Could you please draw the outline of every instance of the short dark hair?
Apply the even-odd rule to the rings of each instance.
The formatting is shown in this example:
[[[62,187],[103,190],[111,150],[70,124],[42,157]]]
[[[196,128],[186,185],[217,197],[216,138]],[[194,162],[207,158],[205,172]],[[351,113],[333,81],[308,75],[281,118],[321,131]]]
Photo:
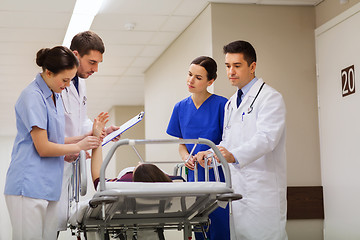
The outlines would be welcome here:
[[[55,74],[56,74],[64,70],[67,70],[72,69],[79,66],[79,62],[77,58],[71,50],[66,47],[62,46],[57,46],[51,49],[49,48],[44,48],[39,50],[36,55],[36,62],[38,66],[42,67],[43,71],[46,69],[50,71]]]
[[[255,62],[257,61],[256,52],[254,48],[250,43],[245,41],[239,40],[240,41],[235,41],[228,44],[223,47],[223,50],[224,54],[231,53],[242,53],[244,56],[244,58],[247,62],[249,67],[253,62]]]
[[[203,67],[204,67],[207,72],[207,76],[208,80],[214,79],[215,81],[217,77],[217,65],[215,61],[215,60],[210,57],[205,56],[201,56],[196,58],[190,63],[192,64],[199,65]]]
[[[172,182],[172,181],[168,175],[167,175],[155,165],[147,163],[143,163],[136,167],[136,168],[133,173],[133,182]]]
[[[95,33],[91,31],[83,31],[85,32],[81,32],[74,36],[71,42],[70,49],[73,51],[77,50],[81,57],[87,54],[92,50],[94,50],[99,51],[102,55],[105,51],[105,47],[103,42],[101,38]]]

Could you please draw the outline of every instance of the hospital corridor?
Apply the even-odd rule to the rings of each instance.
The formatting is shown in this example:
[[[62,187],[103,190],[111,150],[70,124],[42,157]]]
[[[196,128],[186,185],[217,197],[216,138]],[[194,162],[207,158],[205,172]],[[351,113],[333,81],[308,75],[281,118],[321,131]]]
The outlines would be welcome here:
[[[360,240],[360,206],[359,143],[360,101],[358,75],[360,64],[360,0],[49,0],[0,0],[0,112],[0,156],[2,160],[0,171],[0,240],[42,239],[47,240],[89,239],[246,240]]]

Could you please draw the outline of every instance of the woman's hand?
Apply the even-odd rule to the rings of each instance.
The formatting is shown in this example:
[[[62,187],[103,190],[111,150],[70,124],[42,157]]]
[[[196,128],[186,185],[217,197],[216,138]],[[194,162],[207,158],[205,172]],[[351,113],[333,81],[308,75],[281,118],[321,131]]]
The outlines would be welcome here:
[[[82,140],[75,144],[79,147],[79,153],[82,150],[88,150],[92,149],[97,148],[101,145],[102,142],[100,138],[99,137],[91,136],[87,136]]]
[[[79,155],[80,154],[73,154],[69,155],[65,155],[64,160],[65,161],[70,163],[76,160]]]
[[[191,156],[189,154],[187,155],[183,158],[184,163],[185,161],[185,166],[191,170],[194,170],[195,164],[195,160],[194,156]],[[188,157],[190,156],[190,158]]]
[[[65,155],[64,160],[65,161],[70,163],[74,161],[78,158],[79,154],[77,153],[78,154],[73,154]],[[92,158],[91,157],[91,156],[89,152],[85,151],[86,155],[86,159]]]

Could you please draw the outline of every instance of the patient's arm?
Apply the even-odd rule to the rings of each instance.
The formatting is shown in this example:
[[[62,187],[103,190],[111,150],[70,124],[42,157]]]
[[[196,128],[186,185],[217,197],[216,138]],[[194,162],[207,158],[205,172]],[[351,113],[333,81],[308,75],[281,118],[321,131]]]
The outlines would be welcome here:
[[[92,150],[91,163],[91,172],[93,181],[98,178],[100,177],[100,170],[102,162],[102,146],[100,145],[99,147]],[[96,136],[100,136],[102,135],[104,131],[105,125],[108,121],[108,113],[100,113],[94,121],[93,126],[93,135]]]
[[[91,163],[91,168],[92,180],[94,181],[100,177],[100,171],[102,163],[102,146],[101,146],[97,148],[92,150]]]

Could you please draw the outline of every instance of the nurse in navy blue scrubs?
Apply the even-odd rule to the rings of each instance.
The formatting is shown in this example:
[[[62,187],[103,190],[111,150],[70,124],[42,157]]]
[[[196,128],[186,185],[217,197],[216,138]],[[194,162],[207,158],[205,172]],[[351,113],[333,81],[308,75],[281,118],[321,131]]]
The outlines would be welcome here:
[[[206,89],[213,84],[217,76],[217,64],[212,58],[205,56],[201,56],[191,61],[187,78],[187,86],[191,95],[176,104],[174,108],[167,130],[167,133],[172,136],[184,139],[191,139],[204,138],[213,141],[216,145],[219,144],[222,138],[224,115],[224,106],[228,99],[211,93]],[[227,209],[219,208],[209,215],[211,223],[207,235],[210,240],[220,239],[225,240],[230,239],[229,222],[228,206]],[[189,169],[188,174],[188,181],[194,181],[194,173],[193,168],[194,160],[194,156],[197,152],[206,150],[210,147],[206,145],[197,145],[190,159],[188,154],[192,151],[193,144],[183,144],[179,146],[179,154],[184,161],[189,159],[186,165]],[[204,168],[197,164],[198,174],[198,181],[205,181],[205,175]],[[211,181],[215,181],[214,173],[211,169],[208,177]],[[219,167],[220,180],[225,181],[222,169]],[[203,239],[202,233],[195,233],[196,240]]]

